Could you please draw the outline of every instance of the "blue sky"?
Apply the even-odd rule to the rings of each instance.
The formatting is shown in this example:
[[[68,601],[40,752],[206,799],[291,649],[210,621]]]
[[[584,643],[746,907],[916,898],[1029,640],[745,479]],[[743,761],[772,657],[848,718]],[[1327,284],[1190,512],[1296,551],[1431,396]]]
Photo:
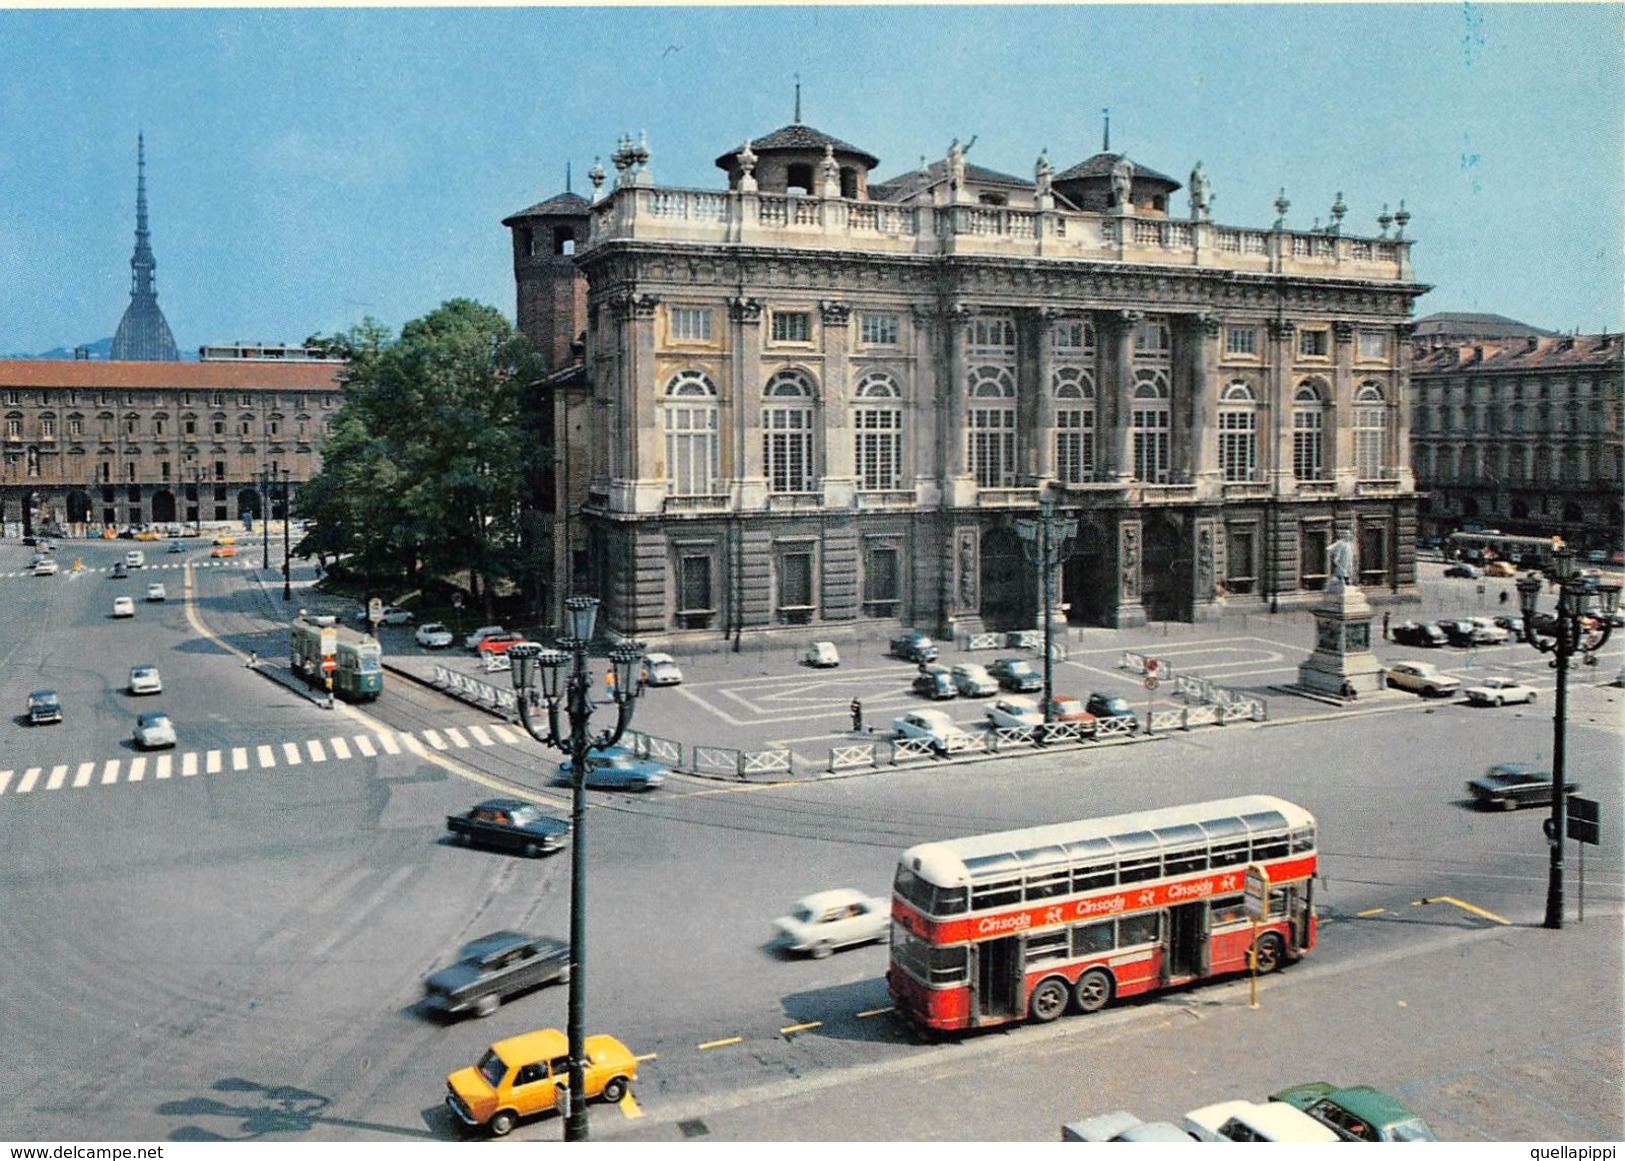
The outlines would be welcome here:
[[[1435,286],[1417,311],[1488,310],[1554,329],[1622,330],[1625,238],[1625,6],[1460,4],[1426,5],[820,7],[0,10],[0,353],[35,352],[110,336],[127,302],[134,221],[136,132],[145,131],[150,218],[160,300],[182,349],[238,339],[280,343],[347,328],[369,315],[394,328],[459,295],[515,309],[505,216],[563,190],[568,161],[581,194],[595,157],[608,158],[621,134],[646,130],[657,184],[720,189],[715,156],[792,121],[795,75],[802,80],[802,121],[879,155],[884,178],[942,157],[951,139],[977,137],[969,161],[1027,177],[1042,147],[1060,170],[1100,149],[1102,106],[1112,108],[1112,148],[1182,181],[1200,158],[1215,192],[1214,218],[1231,225],[1267,226],[1281,186],[1292,202],[1287,224],[1307,229],[1343,192],[1347,233],[1374,234],[1382,203],[1409,208],[1417,279]]]

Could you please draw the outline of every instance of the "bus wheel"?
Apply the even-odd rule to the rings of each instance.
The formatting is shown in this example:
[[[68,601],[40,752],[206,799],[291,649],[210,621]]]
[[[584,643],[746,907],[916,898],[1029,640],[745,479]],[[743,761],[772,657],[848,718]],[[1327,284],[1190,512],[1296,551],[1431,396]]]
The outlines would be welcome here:
[[[1068,988],[1063,980],[1052,977],[1044,980],[1033,990],[1030,1000],[1030,1010],[1033,1020],[1042,1023],[1047,1023],[1057,1018],[1066,1010],[1069,1000]]]
[[[1284,944],[1279,934],[1271,932],[1262,936],[1258,941],[1256,964],[1258,974],[1266,974],[1278,970],[1284,962]]]
[[[1081,1012],[1090,1013],[1097,1011],[1106,1006],[1111,999],[1114,989],[1112,978],[1108,972],[1097,967],[1086,972],[1080,978],[1075,989],[1077,1006]]]

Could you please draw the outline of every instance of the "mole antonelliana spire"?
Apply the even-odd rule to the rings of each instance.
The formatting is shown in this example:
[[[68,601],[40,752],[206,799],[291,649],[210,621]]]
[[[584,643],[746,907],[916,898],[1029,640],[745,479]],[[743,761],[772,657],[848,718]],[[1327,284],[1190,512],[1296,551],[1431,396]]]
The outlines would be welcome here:
[[[171,330],[158,304],[154,280],[155,260],[150,246],[144,176],[144,134],[138,134],[137,216],[135,250],[131,260],[132,278],[129,304],[114,336],[109,358],[113,360],[156,361],[177,361],[179,356]]]

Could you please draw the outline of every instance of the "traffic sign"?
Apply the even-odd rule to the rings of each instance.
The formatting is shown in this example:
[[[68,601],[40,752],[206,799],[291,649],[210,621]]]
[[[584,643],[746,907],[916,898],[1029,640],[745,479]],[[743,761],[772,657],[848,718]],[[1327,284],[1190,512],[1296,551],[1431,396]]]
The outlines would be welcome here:
[[[383,613],[383,604],[380,598],[374,597],[369,600],[368,605],[368,618],[372,623],[376,624],[382,619]]]
[[[1145,673],[1148,677],[1155,678],[1162,676],[1163,670],[1163,664],[1160,658],[1152,657],[1147,657],[1144,664]]]
[[[1246,869],[1244,881],[1244,904],[1246,917],[1255,921],[1263,921],[1269,918],[1268,908],[1270,880],[1267,871],[1260,865],[1251,865]]]
[[[1600,845],[1600,821],[1599,806],[1597,801],[1570,795],[1566,800],[1567,809],[1566,828],[1569,837],[1578,842],[1594,845]]]
[[[336,660],[331,656],[327,656],[322,659],[321,667],[323,672],[330,673],[336,670]]]
[[[1154,691],[1158,688],[1159,682],[1158,678],[1154,676],[1147,676],[1143,682],[1144,688],[1149,691]]]

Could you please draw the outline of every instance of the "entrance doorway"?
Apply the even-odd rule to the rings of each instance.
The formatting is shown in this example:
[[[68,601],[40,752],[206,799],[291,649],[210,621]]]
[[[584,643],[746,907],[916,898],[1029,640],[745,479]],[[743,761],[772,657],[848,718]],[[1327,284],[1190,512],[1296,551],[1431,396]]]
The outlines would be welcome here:
[[[1026,560],[1020,540],[1010,528],[992,528],[982,536],[980,548],[980,569],[981,615],[987,628],[995,631],[1033,628],[1039,621],[1036,570]]]
[[[1148,619],[1155,621],[1191,621],[1191,584],[1192,562],[1182,519],[1159,513],[1143,520],[1144,554],[1142,573],[1142,602]]]
[[[1022,950],[1020,937],[1012,936],[990,940],[977,944],[976,1011],[979,1016],[1007,1018],[1022,1015],[1020,990],[1023,977],[1021,968]]]

